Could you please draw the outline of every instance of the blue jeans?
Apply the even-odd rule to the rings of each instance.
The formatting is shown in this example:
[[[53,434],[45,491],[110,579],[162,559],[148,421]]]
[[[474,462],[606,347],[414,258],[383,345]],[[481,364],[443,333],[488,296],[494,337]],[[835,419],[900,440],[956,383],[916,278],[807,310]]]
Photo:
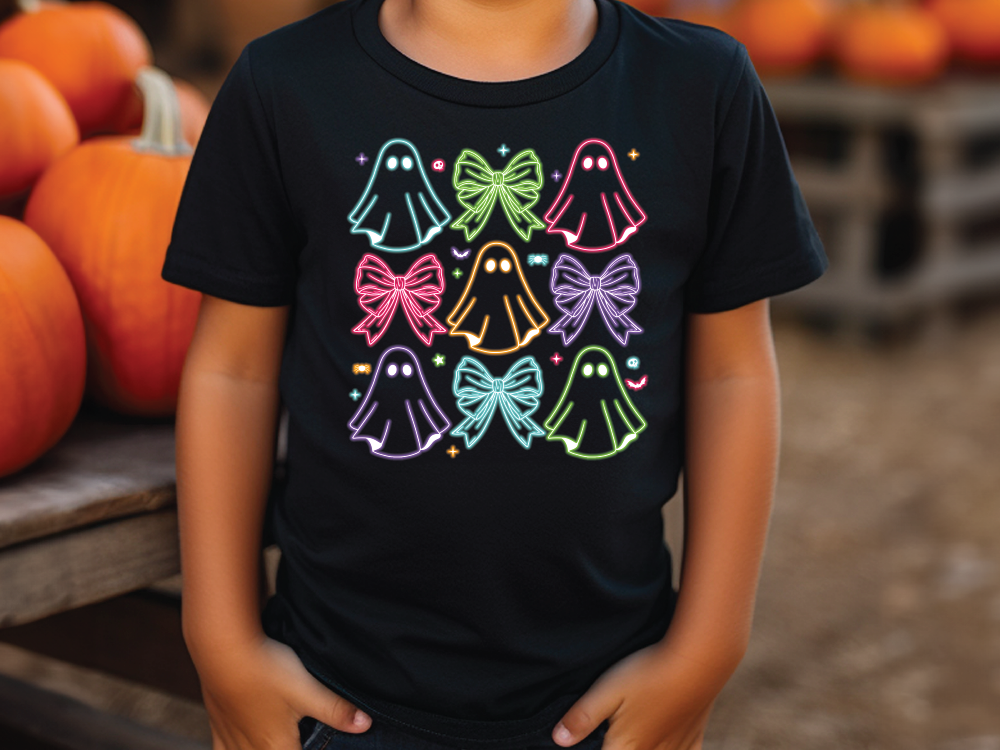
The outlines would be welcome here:
[[[436,743],[414,735],[378,720],[373,719],[369,729],[361,733],[346,732],[328,725],[312,717],[306,716],[299,723],[300,739],[304,750],[457,750],[453,747]],[[589,735],[570,747],[574,750],[600,750],[609,725],[606,719]],[[551,740],[546,744],[533,744],[519,750],[550,750],[561,747]]]

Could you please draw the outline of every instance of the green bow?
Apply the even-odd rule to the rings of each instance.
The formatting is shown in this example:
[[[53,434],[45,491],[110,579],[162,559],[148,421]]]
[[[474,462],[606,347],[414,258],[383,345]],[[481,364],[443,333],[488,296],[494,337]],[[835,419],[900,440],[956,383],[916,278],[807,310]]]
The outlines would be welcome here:
[[[533,149],[526,149],[513,156],[503,172],[495,172],[481,155],[470,149],[464,149],[455,164],[453,182],[459,204],[467,210],[450,225],[451,229],[464,229],[466,241],[471,241],[481,232],[489,218],[498,199],[512,227],[523,240],[530,241],[532,229],[543,229],[546,225],[528,209],[538,202],[543,180],[542,166]]]

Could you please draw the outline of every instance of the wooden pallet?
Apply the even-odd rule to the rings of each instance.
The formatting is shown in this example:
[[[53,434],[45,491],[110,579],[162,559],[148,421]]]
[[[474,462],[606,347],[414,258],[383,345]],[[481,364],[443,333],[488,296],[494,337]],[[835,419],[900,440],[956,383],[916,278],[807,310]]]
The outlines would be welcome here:
[[[954,301],[1000,293],[1000,78],[954,70],[937,82],[906,89],[856,84],[825,73],[802,79],[761,79],[779,120],[793,168],[830,259],[830,269],[816,282],[779,298],[775,307],[818,314],[853,324],[894,324],[924,313],[946,318]]]

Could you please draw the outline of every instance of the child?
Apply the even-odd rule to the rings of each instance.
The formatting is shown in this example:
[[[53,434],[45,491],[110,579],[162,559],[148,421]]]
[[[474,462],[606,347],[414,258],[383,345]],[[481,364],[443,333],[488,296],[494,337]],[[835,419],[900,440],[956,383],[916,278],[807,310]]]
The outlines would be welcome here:
[[[250,42],[220,89],[192,163],[162,277],[206,293],[186,365],[176,423],[185,638],[201,678],[216,750],[291,750],[298,747],[434,748],[699,748],[712,703],[742,658],[748,637],[776,470],[779,396],[766,299],[819,278],[828,262],[793,175],[774,113],[743,45],[718,29],[648,16],[616,0],[347,0]],[[686,541],[680,591],[674,591],[661,513],[685,472]],[[259,611],[260,548],[267,528],[282,551],[275,596]],[[288,409],[287,473],[268,505],[280,405]]]

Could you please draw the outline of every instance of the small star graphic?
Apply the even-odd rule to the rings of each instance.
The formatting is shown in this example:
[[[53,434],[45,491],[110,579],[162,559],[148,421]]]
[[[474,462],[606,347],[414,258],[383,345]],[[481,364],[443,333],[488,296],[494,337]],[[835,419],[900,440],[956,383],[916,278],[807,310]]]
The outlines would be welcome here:
[[[463,274],[462,270],[461,269],[456,267],[453,271],[452,274],[456,279],[460,279]]]
[[[361,398],[362,395],[356,388],[349,393],[349,397],[356,402],[357,400]]]
[[[438,353],[433,358],[433,364],[437,367],[441,367],[445,365],[445,355]]]
[[[632,161],[634,161],[640,156],[639,152],[637,152],[634,148],[627,154]]]
[[[554,181],[558,183],[560,181],[563,176],[563,175],[557,170],[553,172],[551,176]]]
[[[500,154],[505,157],[507,153],[509,153],[510,149],[504,144],[503,144],[497,149]]]
[[[355,159],[359,164],[363,166],[369,159],[362,151]]]
[[[557,366],[562,362],[564,358],[557,352],[550,357],[551,361]]]
[[[456,447],[455,445],[451,445],[449,449],[445,452],[453,459],[457,456],[460,451]]]

